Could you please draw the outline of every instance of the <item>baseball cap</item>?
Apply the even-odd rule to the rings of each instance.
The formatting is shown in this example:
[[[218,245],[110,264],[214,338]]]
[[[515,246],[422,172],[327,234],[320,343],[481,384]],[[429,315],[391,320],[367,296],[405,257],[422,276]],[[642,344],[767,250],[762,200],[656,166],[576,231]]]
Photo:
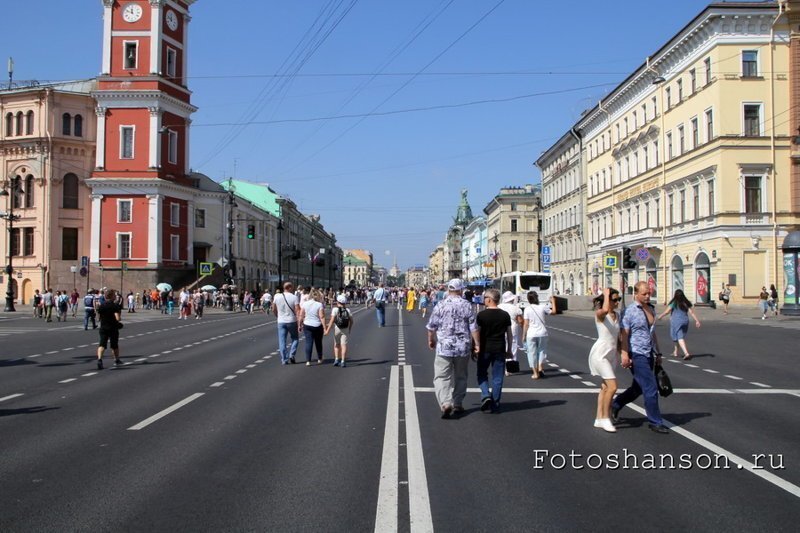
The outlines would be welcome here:
[[[459,278],[453,278],[455,279],[451,279],[448,283],[448,290],[453,291],[461,291],[465,288],[464,287],[463,281]]]
[[[507,291],[503,293],[502,298],[502,302],[505,303],[511,303],[515,301],[516,300],[516,296],[513,292],[509,291]]]
[[[345,295],[341,294],[342,295],[337,296],[337,302],[341,304],[346,304],[347,302],[347,298]]]

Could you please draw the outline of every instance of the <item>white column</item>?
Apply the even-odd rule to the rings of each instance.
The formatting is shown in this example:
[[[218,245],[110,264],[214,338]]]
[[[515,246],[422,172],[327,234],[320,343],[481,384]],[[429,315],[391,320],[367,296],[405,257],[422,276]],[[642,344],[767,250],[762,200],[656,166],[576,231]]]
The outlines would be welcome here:
[[[184,172],[187,176],[191,170],[190,161],[190,131],[192,120],[187,118],[185,121],[183,145],[184,147],[183,151],[184,155]]]
[[[183,32],[182,55],[183,53],[182,62],[182,85],[188,86],[188,49],[189,37],[188,39],[189,23],[191,18],[187,12],[183,17]]]
[[[162,195],[154,194],[156,195],[147,195],[149,203],[148,232],[148,264],[160,264],[162,261]]]
[[[151,20],[150,43],[150,73],[157,74],[161,74],[161,65],[160,61],[162,49],[162,41],[161,37],[163,20],[161,6],[161,2],[150,2],[151,8]]]
[[[103,195],[95,194],[91,194],[91,201],[92,199],[91,208],[90,233],[90,263],[97,263],[100,259],[100,246],[102,203]]]
[[[186,245],[187,253],[187,261],[190,265],[194,263],[193,253],[194,227],[194,222],[195,204],[191,201],[187,203],[187,241]]]
[[[150,113],[149,132],[149,168],[157,168],[160,166],[161,156],[161,136],[160,132],[162,116],[160,110],[156,107],[149,108]]]
[[[96,160],[95,167],[99,169],[103,169],[105,165],[105,153],[106,147],[105,143],[106,131],[106,107],[96,107],[97,124],[96,126],[97,130],[96,137]]]
[[[112,35],[112,8],[114,3],[113,0],[103,0],[104,7],[103,24],[103,39],[102,62],[102,69],[101,74],[105,75],[110,74],[111,68],[111,57]]]

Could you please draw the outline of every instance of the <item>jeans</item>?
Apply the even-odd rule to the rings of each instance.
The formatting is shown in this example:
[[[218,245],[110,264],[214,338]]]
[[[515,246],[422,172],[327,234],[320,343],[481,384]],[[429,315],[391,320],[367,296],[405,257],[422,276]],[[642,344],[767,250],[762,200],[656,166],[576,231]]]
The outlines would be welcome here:
[[[461,407],[467,391],[469,356],[457,357],[449,357],[436,355],[434,362],[434,384],[435,394],[440,407],[448,405],[452,407]]]
[[[385,327],[385,304],[381,303],[376,303],[376,314],[379,327]]]
[[[490,353],[484,352],[479,355],[477,362],[477,377],[478,385],[481,391],[481,400],[491,396],[495,404],[499,403],[501,397],[505,371],[505,353]],[[492,391],[490,396],[489,390],[488,375],[489,367],[492,371]]]
[[[631,371],[633,375],[634,381],[630,387],[616,397],[612,404],[613,409],[618,409],[631,402],[643,394],[647,418],[651,424],[659,425],[663,424],[658,401],[659,394],[656,379],[654,373],[654,358],[649,355],[632,353],[631,357],[633,364]]]
[[[323,359],[322,348],[323,330],[323,326],[311,326],[304,324],[303,328],[305,340],[305,353],[307,362],[311,362],[312,352],[315,345],[319,361]]]
[[[84,308],[84,329],[87,330],[89,322],[91,319],[93,329],[97,327],[96,323],[95,314],[95,310],[91,308]]]
[[[528,338],[526,342],[527,346],[527,353],[529,365],[531,370],[539,368],[545,361],[547,357],[546,354],[548,339],[547,335],[542,337],[536,337]]]
[[[277,326],[279,345],[279,351],[282,363],[287,363],[290,359],[295,357],[297,350],[299,340],[299,336],[296,322],[291,322],[289,323],[278,323]],[[286,338],[287,334],[291,336],[291,344],[287,351]]]

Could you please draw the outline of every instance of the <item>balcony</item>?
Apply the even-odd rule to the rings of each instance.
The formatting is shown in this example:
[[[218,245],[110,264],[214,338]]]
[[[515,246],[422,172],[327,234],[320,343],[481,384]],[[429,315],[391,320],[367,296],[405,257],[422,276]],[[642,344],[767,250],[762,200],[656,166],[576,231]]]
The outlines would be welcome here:
[[[753,225],[766,224],[770,223],[771,217],[769,213],[743,213],[740,218],[741,224],[746,225]]]

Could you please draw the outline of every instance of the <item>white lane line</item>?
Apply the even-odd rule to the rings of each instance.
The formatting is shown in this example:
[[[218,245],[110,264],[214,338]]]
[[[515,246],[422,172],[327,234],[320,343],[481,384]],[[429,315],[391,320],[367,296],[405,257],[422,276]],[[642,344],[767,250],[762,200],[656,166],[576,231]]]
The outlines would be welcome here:
[[[50,354],[54,354],[58,353],[58,350],[54,350],[56,351],[51,351],[45,352],[45,354],[50,355]]]
[[[392,532],[397,531],[398,521],[398,481],[399,459],[399,368],[393,365],[390,369],[389,389],[386,416],[386,420],[380,476],[376,517],[374,533]]]
[[[724,377],[735,380],[743,380],[743,378],[737,376],[729,375],[724,375]]]
[[[78,345],[78,348],[84,348],[90,346],[89,344],[85,344],[81,345]]]
[[[566,369],[562,368],[558,368],[559,372],[564,373],[569,373],[570,371]]]
[[[547,363],[549,367],[557,368],[558,366],[557,364],[553,363]]]
[[[216,382],[212,384],[211,383],[210,387],[219,387],[225,384],[223,383],[225,382]]]
[[[60,383],[67,383],[71,382],[76,381],[77,378],[70,378],[57,382]]]
[[[679,362],[679,361],[672,359],[667,359],[668,363],[669,362],[678,364]]]
[[[693,364],[685,363],[685,366],[692,368],[699,368],[698,366]]]
[[[264,362],[264,360],[256,360],[255,363],[259,364]]]
[[[140,430],[184,406],[205,394],[206,393],[196,393],[159,412],[137,424],[127,429],[129,430]]]
[[[703,369],[704,372],[706,372],[714,374],[718,374],[720,372],[712,369]]]
[[[93,376],[97,374],[97,372],[90,372],[85,374],[84,374],[80,377],[88,377]]]
[[[267,356],[265,356],[264,359],[267,360],[265,359],[269,359],[273,356],[271,355]]]
[[[246,365],[246,368],[251,369],[251,368],[255,368],[257,366],[254,364],[249,364],[251,365]]]
[[[141,362],[146,361],[147,358],[145,357],[144,358],[140,358],[133,361],[135,362]]]
[[[76,349],[72,347],[67,347],[69,348],[63,348],[62,351],[70,351]]]
[[[234,379],[238,377],[237,375],[229,375],[222,379],[226,380],[230,380]]]
[[[583,384],[590,387],[593,387],[598,386],[595,383],[588,381],[582,381]]]
[[[771,388],[771,386],[766,384],[764,384],[757,382],[750,382],[750,384],[760,387],[765,388]]]
[[[247,372],[249,370],[245,369],[240,369],[234,372],[237,374],[242,374]]]
[[[167,350],[167,351],[162,352],[162,354],[168,354],[173,352],[171,350]]]
[[[414,386],[412,368],[404,365],[404,387],[407,465],[409,486],[410,529],[412,533],[419,532],[433,532],[432,518],[425,466]]]
[[[28,358],[36,358],[41,356],[43,354],[36,354],[28,356]]]
[[[577,380],[581,380],[583,378],[579,375],[575,374],[570,374],[570,377]]]
[[[738,469],[747,471],[788,492],[796,497],[800,498],[800,487],[791,483],[760,467],[759,468],[754,464],[715,444],[687,430],[672,423],[665,419],[664,421],[666,426],[676,433],[716,454],[726,456],[732,463],[736,464]],[[626,405],[644,416],[647,412],[642,408],[634,404],[630,404]]]
[[[152,358],[158,357],[162,354],[153,354],[148,357]]]
[[[13,399],[24,395],[23,393],[15,393],[17,394],[13,394],[0,398],[0,402],[1,402]]]

